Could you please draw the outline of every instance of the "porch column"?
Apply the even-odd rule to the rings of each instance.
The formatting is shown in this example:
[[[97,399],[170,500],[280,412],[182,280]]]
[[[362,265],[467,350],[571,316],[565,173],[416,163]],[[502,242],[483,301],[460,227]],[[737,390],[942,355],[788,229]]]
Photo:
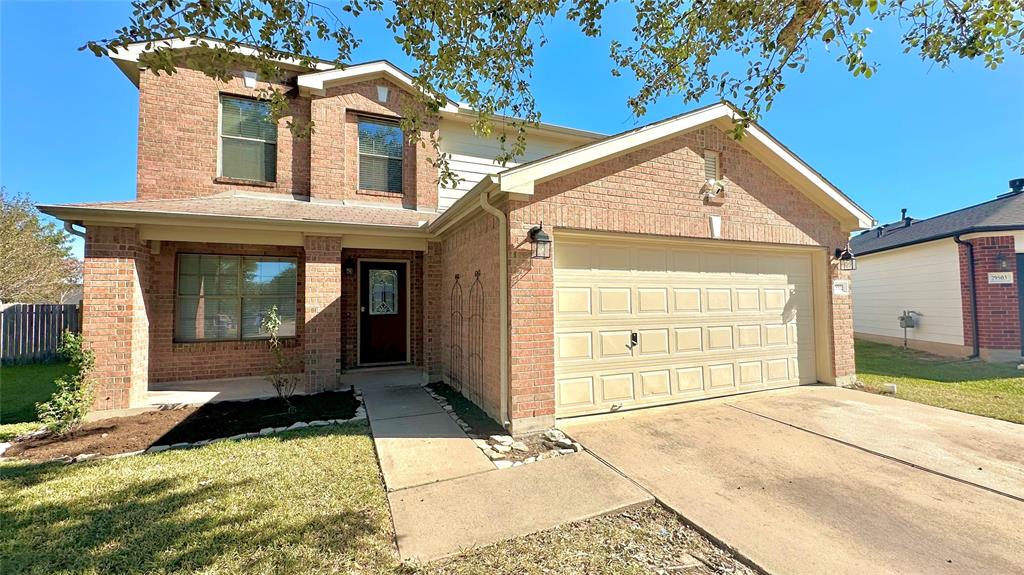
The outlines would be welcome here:
[[[338,386],[341,364],[341,329],[342,313],[340,300],[342,283],[342,237],[304,236],[305,256],[305,326],[303,338],[304,354],[305,391],[311,394]]]
[[[149,327],[147,304],[150,252],[145,242],[140,240],[136,229],[123,227],[89,226],[86,233],[83,279],[83,334],[86,346],[94,351],[96,363],[92,376],[95,383],[94,409],[100,410],[129,408],[144,403],[148,385]]]
[[[851,387],[856,381],[855,353],[854,351],[852,294],[848,292],[844,294],[837,293],[833,288],[832,282],[846,282],[847,287],[852,285],[851,276],[849,272],[839,270],[838,266],[829,264],[830,273],[829,282],[827,288],[831,304],[831,318],[833,361],[835,386]]]

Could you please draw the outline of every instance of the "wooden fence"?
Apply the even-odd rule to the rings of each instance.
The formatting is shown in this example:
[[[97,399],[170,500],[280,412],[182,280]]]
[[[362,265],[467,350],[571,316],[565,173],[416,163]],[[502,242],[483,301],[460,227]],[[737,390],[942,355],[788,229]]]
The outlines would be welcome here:
[[[63,333],[66,329],[78,334],[81,329],[80,306],[73,304],[2,304],[0,308],[0,363],[23,363],[53,361],[58,358],[57,350]]]

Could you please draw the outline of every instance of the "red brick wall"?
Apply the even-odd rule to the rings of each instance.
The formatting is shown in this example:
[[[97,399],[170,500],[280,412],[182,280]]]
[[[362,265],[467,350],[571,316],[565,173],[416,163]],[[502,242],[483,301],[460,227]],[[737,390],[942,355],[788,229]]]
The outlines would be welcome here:
[[[502,422],[500,386],[500,285],[498,251],[498,223],[493,215],[481,212],[459,224],[443,236],[437,248],[441,254],[439,290],[434,297],[438,305],[435,331],[437,360],[431,371],[443,377],[483,409],[497,421]]]
[[[256,89],[245,89],[240,74],[225,84],[198,71],[180,67],[175,75],[157,75],[144,71],[140,74],[137,199],[150,199],[195,197],[240,190],[312,196],[327,199],[347,199],[434,211],[437,207],[437,170],[432,163],[434,152],[428,141],[437,126],[431,123],[421,131],[422,144],[405,146],[403,194],[394,194],[358,189],[357,113],[399,118],[408,95],[404,90],[384,80],[376,80],[331,88],[325,97],[300,97],[289,84],[291,77],[276,85],[291,96],[291,116],[280,119],[278,131],[276,183],[264,184],[218,180],[218,156],[220,132],[219,111],[220,93],[258,98],[258,89],[272,85],[261,81]],[[308,138],[294,138],[286,125],[290,120],[307,121],[311,116],[315,124],[315,133]],[[389,100],[383,104],[376,101],[376,87],[381,84],[389,85]]]
[[[317,127],[312,139],[311,189],[313,197],[387,204],[425,210],[435,210],[437,206],[437,169],[431,164],[432,150],[429,144],[431,133],[437,128],[432,125],[421,131],[422,145],[405,144],[403,163],[403,194],[360,189],[358,179],[358,119],[360,113],[391,118],[398,120],[409,99],[405,91],[384,79],[345,85],[329,89],[324,97],[314,96],[311,105],[313,119]],[[377,85],[389,86],[389,95],[386,103],[377,102]]]
[[[351,257],[356,263],[361,259],[401,260],[408,261],[407,271],[410,291],[409,327],[410,357],[415,366],[424,366],[423,341],[423,321],[424,317],[423,296],[423,252],[400,250],[379,250],[346,248],[341,253],[341,260],[343,264]],[[340,307],[341,311],[340,320],[342,344],[341,358],[343,370],[358,366],[358,323],[360,314],[359,309],[358,264],[357,271],[353,276],[344,276],[341,288]]]
[[[341,330],[343,313],[341,293],[345,284],[342,268],[342,241],[340,237],[305,236],[305,325],[304,338],[305,360],[305,387],[308,394],[338,387],[341,368],[342,335]]]
[[[974,245],[975,280],[978,314],[979,346],[984,357],[988,350],[1006,350],[1019,353],[1021,348],[1018,294],[1016,267],[1015,241],[1012,236],[981,237],[964,240]],[[973,323],[970,294],[967,247],[959,245],[965,345],[973,346]],[[1014,272],[1014,284],[988,284],[989,272]]]
[[[269,185],[246,184],[238,181],[217,183],[220,128],[219,117],[219,99],[221,93],[249,97],[258,97],[257,90],[245,88],[239,75],[226,84],[192,69],[181,68],[173,75],[158,75],[145,71],[140,72],[139,93],[137,200],[206,196],[241,189],[252,191],[304,195],[309,195],[310,140],[294,138],[285,123],[292,119],[305,120],[309,119],[309,102],[303,98],[293,98],[292,103],[292,116],[281,119],[278,130],[276,183]],[[260,81],[258,88],[271,85]],[[295,90],[283,85],[277,85],[287,90]]]
[[[86,346],[95,352],[96,366],[92,376],[95,386],[94,408],[99,409],[113,409],[126,408],[142,399],[147,386],[149,350],[149,321],[146,308],[151,266],[148,249],[138,237],[137,230],[128,228],[89,226],[85,246],[83,308],[83,333]]]
[[[529,228],[542,221],[547,227],[699,238],[710,238],[708,217],[713,214],[722,216],[722,240],[822,246],[830,250],[846,244],[847,237],[836,220],[746,151],[720,130],[710,126],[538,185],[529,201],[511,201],[507,207],[510,222],[511,340],[511,410],[513,419],[550,416],[554,413],[553,279],[550,260],[530,260]],[[852,320],[849,298],[830,300],[833,317],[834,376],[843,381],[854,374]],[[704,181],[703,150],[719,150],[727,197],[722,207],[706,206],[698,197]]]
[[[213,342],[174,342],[177,253],[198,253],[228,255],[256,255],[299,258],[297,296],[297,310],[304,310],[304,291],[305,273],[302,248],[298,247],[180,242],[161,242],[159,253],[152,255],[153,275],[149,300],[151,325],[149,337],[150,360],[149,365],[149,378],[154,382],[258,376],[265,375],[273,363],[266,340]],[[284,340],[287,356],[302,371],[304,326],[300,316],[296,324],[296,338]]]

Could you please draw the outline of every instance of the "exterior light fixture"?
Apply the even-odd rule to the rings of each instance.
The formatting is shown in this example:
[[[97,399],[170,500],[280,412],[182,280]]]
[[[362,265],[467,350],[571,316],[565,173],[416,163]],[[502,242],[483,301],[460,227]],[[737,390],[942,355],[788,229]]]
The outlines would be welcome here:
[[[999,271],[1010,271],[1011,267],[1010,261],[1005,253],[1000,253],[996,258],[996,266]]]
[[[529,237],[530,241],[533,245],[532,259],[549,259],[551,255],[552,238],[543,230],[543,223],[532,228],[529,232]]]
[[[835,252],[834,261],[838,263],[839,269],[843,271],[852,271],[856,269],[856,258],[854,254],[850,249],[848,245],[846,248],[836,248]]]
[[[356,263],[353,258],[349,257],[345,261],[343,268],[345,275],[351,276],[355,274],[356,267]]]

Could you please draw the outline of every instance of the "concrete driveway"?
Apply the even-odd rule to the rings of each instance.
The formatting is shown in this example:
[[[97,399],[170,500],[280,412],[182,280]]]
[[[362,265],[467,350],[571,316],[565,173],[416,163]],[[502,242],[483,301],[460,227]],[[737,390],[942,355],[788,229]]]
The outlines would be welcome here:
[[[974,416],[850,390],[827,387],[801,388],[559,422],[562,427],[596,456],[627,475],[688,520],[770,573],[789,574],[852,573],[1024,573],[1024,426]]]

